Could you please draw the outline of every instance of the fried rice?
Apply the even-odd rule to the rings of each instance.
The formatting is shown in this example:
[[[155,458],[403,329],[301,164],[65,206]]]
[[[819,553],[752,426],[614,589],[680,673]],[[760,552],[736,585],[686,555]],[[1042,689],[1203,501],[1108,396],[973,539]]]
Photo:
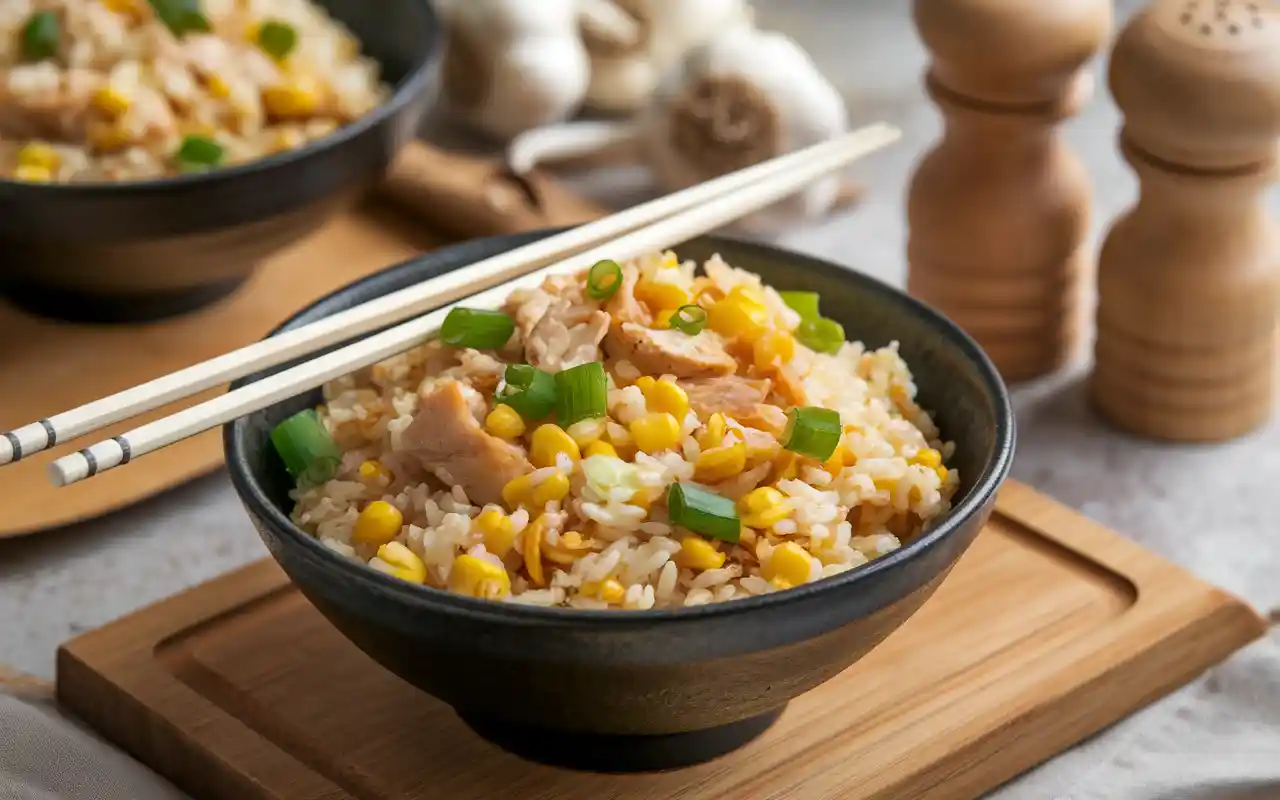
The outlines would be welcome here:
[[[955,446],[943,440],[929,413],[916,405],[914,380],[895,343],[875,351],[842,339],[806,346],[806,311],[752,275],[712,256],[702,267],[664,252],[621,264],[611,296],[597,300],[587,273],[549,278],[537,290],[513,292],[502,311],[515,323],[507,344],[489,350],[447,346],[438,339],[325,386],[316,417],[341,453],[331,478],[295,489],[292,519],[332,551],[404,580],[501,602],[587,609],[642,609],[692,606],[782,591],[842,573],[896,550],[948,511],[960,477],[945,465]],[[549,376],[596,362],[603,365],[607,390],[600,413],[561,427],[555,415],[526,419],[512,409],[511,365],[528,365]],[[838,414],[835,431],[818,454],[797,452],[795,408]],[[720,518],[714,533],[671,499],[674,491],[718,502]],[[697,319],[705,311],[703,328],[671,322],[675,311]]]
[[[385,101],[389,89],[380,82],[379,64],[360,54],[361,46],[352,33],[311,0],[5,0],[0,3],[0,175],[25,182],[78,182],[152,179],[246,162],[303,146],[364,115]]]

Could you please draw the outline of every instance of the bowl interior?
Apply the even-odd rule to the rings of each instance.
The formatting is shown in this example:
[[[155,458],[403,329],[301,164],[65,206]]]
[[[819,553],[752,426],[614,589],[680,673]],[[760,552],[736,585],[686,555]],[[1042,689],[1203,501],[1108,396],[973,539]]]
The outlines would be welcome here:
[[[734,266],[754,272],[775,288],[814,291],[820,293],[822,312],[844,324],[847,337],[875,348],[897,342],[919,388],[917,402],[933,414],[945,440],[956,442],[955,454],[947,465],[960,470],[961,484],[949,516],[965,515],[995,489],[1007,473],[1013,450],[1013,418],[1004,384],[980,348],[951,322],[918,301],[871,278],[821,260],[759,244],[708,235],[675,248],[681,257],[703,261],[716,252]],[[432,253],[376,274],[316,302],[283,324],[279,330],[294,328],[412,284],[521,245],[550,233],[546,231],[476,240]],[[224,433],[229,469],[263,494],[268,502],[287,516],[292,506],[288,496],[293,484],[268,439],[272,427],[294,413],[321,402],[318,390],[291,398],[228,425]],[[293,365],[289,364],[242,379],[237,387]]]

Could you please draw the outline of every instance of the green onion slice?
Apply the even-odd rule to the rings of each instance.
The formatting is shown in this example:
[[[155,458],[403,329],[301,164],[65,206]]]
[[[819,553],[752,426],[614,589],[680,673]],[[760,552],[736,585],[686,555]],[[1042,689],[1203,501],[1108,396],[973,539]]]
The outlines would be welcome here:
[[[288,418],[275,426],[270,435],[274,448],[281,458],[287,470],[299,485],[316,485],[329,480],[336,474],[341,460],[341,451],[313,409],[307,409]]]
[[[59,50],[61,38],[61,26],[58,16],[53,12],[46,11],[32,14],[21,31],[21,43],[23,58],[28,61],[39,61],[55,57]]]
[[[212,30],[210,23],[201,11],[199,0],[148,0],[157,17],[178,38],[189,32],[208,32]]]
[[[510,339],[515,329],[515,324],[511,317],[502,312],[482,309],[454,308],[448,314],[440,330],[440,338],[446,345],[481,350],[502,348]]]
[[[592,299],[602,300],[611,297],[621,286],[623,276],[621,267],[615,260],[600,260],[589,269],[587,276],[587,292]]]
[[[780,295],[785,304],[798,313],[803,320],[815,320],[820,318],[819,305],[819,296],[817,292],[795,291],[781,291]]]
[[[539,420],[548,416],[555,409],[557,393],[555,377],[549,373],[526,364],[514,364],[506,367],[503,384],[495,394],[495,398],[498,403],[507,405],[528,421]]]
[[[582,420],[603,417],[607,412],[607,379],[603,365],[599,362],[588,362],[559,372],[555,376],[557,399],[557,422],[561,428],[567,428],[571,425]]]
[[[845,333],[843,327],[838,323],[828,318],[818,318],[810,320],[803,320],[795,332],[795,338],[803,344],[816,352],[831,354],[838,352],[845,341]]]
[[[260,48],[277,61],[285,59],[296,48],[298,40],[297,32],[291,25],[278,21],[273,20],[262,23],[257,34],[257,42]]]
[[[698,305],[691,304],[682,306],[674,312],[669,322],[669,327],[692,336],[701,332],[705,327],[707,320],[707,310]]]
[[[669,516],[672,522],[700,535],[736,544],[740,539],[741,525],[734,502],[727,498],[709,491],[676,482],[669,487],[667,501]]]
[[[200,170],[215,166],[221,163],[224,155],[224,148],[215,141],[205,136],[193,135],[188,135],[184,139],[176,154],[177,160],[186,168],[192,170]]]
[[[843,432],[839,413],[835,410],[812,406],[791,408],[788,412],[788,421],[782,436],[784,449],[822,461],[828,459],[838,446]]]

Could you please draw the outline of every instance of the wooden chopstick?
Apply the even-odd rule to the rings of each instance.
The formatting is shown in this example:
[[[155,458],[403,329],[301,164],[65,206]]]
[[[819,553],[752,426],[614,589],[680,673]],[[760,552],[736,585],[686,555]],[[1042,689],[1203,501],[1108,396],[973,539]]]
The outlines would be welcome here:
[[[628,209],[395,292],[294,329],[7,432],[0,433],[0,462],[1,466],[178,400],[391,324],[400,322],[485,288],[493,286],[718,197],[738,192],[758,182],[793,168],[816,155],[841,147],[840,140],[830,140]],[[853,135],[882,136],[889,126],[871,125]]]
[[[411,348],[436,333],[450,310],[459,304],[454,303],[208,401],[193,406],[51,462],[48,475],[55,486],[65,486],[93,476],[151,452],[256,411]],[[578,272],[605,258],[624,260],[676,245],[781,200],[819,178],[899,139],[901,131],[883,123],[856,130],[789,168],[731,194],[717,196],[710,201],[561,260],[498,285],[484,284],[489,287],[467,298],[468,308],[499,308],[513,290],[537,288],[547,276]]]

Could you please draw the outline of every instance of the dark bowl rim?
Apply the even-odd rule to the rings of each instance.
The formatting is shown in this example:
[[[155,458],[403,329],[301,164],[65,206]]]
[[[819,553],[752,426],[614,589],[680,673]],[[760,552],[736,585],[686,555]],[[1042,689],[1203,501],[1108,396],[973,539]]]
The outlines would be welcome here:
[[[65,194],[72,192],[94,196],[106,196],[130,193],[155,194],[161,195],[284,169],[341,146],[383,124],[412,102],[429,86],[435,68],[442,58],[444,39],[443,21],[432,0],[414,0],[425,13],[429,28],[428,39],[423,44],[425,54],[399,82],[398,86],[387,100],[349,124],[340,127],[328,134],[301,147],[215,170],[142,180],[100,181],[81,183],[31,183],[13,180],[0,176],[0,190]]]
[[[368,589],[420,609],[457,614],[477,622],[491,620],[550,626],[581,626],[623,629],[661,622],[691,621],[747,614],[766,607],[775,608],[801,602],[901,568],[961,531],[982,508],[990,503],[1010,472],[1014,452],[1016,422],[1007,386],[982,348],[952,321],[927,304],[868,275],[824,259],[764,243],[720,235],[704,235],[696,239],[723,243],[773,259],[783,258],[810,271],[838,273],[841,278],[861,282],[867,290],[903,305],[949,338],[976,367],[995,404],[996,450],[965,499],[947,513],[945,519],[918,539],[885,556],[845,572],[781,592],[691,607],[626,611],[533,606],[472,598],[424,585],[409,584],[336,553],[294,524],[269,498],[254,479],[239,444],[239,434],[249,417],[241,417],[223,426],[223,440],[227,467],[234,489],[251,512],[286,541],[302,548],[295,553],[364,585]],[[453,249],[476,248],[488,243],[510,241],[513,248],[561,229],[548,229],[482,238],[447,246],[388,267],[318,298],[277,326],[266,336],[275,336],[311,310],[343,294],[386,279],[390,275]],[[242,379],[231,386],[244,385]]]

